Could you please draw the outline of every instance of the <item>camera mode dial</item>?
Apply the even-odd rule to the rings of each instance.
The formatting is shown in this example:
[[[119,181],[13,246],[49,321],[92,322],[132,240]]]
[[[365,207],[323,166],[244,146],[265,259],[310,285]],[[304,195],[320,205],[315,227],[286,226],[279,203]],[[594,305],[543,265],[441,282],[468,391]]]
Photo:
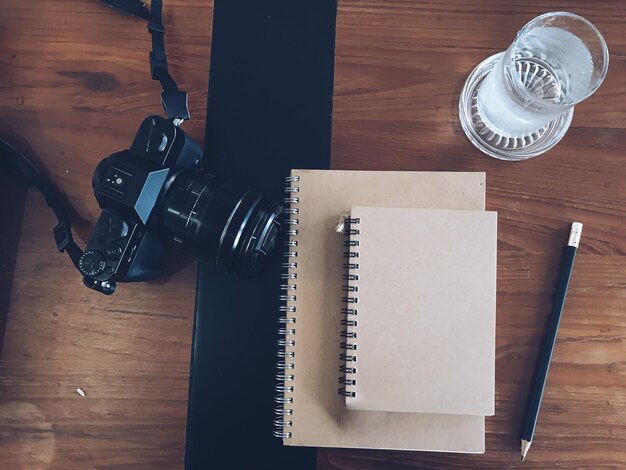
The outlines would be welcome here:
[[[83,253],[79,260],[79,269],[81,273],[85,276],[94,277],[99,275],[104,271],[106,266],[106,262],[104,256],[97,250],[90,250]]]

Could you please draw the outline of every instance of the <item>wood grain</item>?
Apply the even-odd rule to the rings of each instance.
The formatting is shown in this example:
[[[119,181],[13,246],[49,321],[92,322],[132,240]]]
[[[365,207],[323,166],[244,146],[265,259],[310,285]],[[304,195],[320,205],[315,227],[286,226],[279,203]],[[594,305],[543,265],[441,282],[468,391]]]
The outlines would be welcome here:
[[[626,210],[626,168],[622,150],[626,144],[626,39],[624,2],[503,2],[339,0],[333,130],[333,164],[336,168],[487,171],[489,208],[500,212],[496,416],[487,420],[487,454],[480,456],[323,449],[319,451],[319,469],[508,468],[518,467],[518,433],[524,401],[558,269],[559,250],[571,219],[582,220],[585,228],[537,432],[525,468],[626,468],[626,302],[624,217]],[[86,290],[65,255],[55,254],[50,231],[55,220],[38,195],[3,180],[1,213],[0,330],[4,327],[0,372],[0,460],[2,468],[97,468],[101,469],[178,468],[182,465],[195,270],[184,260],[176,264],[170,282],[121,287],[113,298]],[[49,172],[72,204],[79,239],[84,245],[99,212],[90,188],[91,171],[103,156],[128,146],[143,116],[160,112],[159,85],[149,79],[146,57],[150,46],[144,22],[111,11],[95,0],[0,2],[0,131]],[[609,73],[600,91],[576,109],[573,126],[564,140],[547,155],[515,165],[484,158],[463,136],[455,109],[464,78],[481,59],[506,47],[526,20],[549,9],[571,10],[587,17],[603,31],[612,52]],[[184,127],[198,142],[202,140],[211,29],[212,1],[169,0],[164,11],[171,68],[181,87],[189,91],[193,120]],[[79,386],[87,393],[83,399],[75,391]]]
[[[195,288],[195,268],[190,259],[171,262],[172,278],[138,286],[120,285],[116,294],[109,298],[85,288],[66,255],[56,253],[51,231],[56,221],[38,193],[24,190],[2,178],[2,241],[0,279],[0,337],[4,337],[0,361],[0,467],[8,469],[70,468],[126,469],[182,467],[187,407],[187,388]],[[150,38],[144,21],[107,8],[102,2],[74,0],[25,0],[18,2],[0,2],[0,136],[11,141],[42,167],[62,190],[73,210],[78,243],[84,247],[99,213],[91,188],[91,175],[96,164],[108,154],[128,147],[142,119],[150,114],[161,114],[159,83],[150,79],[148,61]],[[187,90],[193,120],[183,126],[199,143],[203,140],[213,7],[211,0],[169,0],[164,8],[169,66],[181,89]],[[85,398],[74,391],[79,387],[85,391]]]
[[[519,434],[522,415],[533,367],[557,278],[560,250],[566,239],[570,222],[579,219],[585,226],[533,446],[522,468],[626,468],[626,251],[626,167],[623,156],[626,145],[626,35],[623,26],[626,15],[623,2],[595,1],[528,2],[436,0],[418,2],[407,0],[340,0],[337,23],[332,163],[338,169],[487,171],[487,208],[499,212],[496,392],[496,416],[487,419],[486,454],[478,456],[401,452],[321,449],[318,454],[319,470],[342,469],[519,468]],[[486,157],[473,148],[461,130],[457,113],[458,95],[468,74],[481,59],[507,48],[516,33],[530,18],[549,10],[573,11],[590,19],[603,32],[611,52],[608,76],[598,92],[576,108],[572,127],[563,141],[548,154],[522,163],[505,163]]]

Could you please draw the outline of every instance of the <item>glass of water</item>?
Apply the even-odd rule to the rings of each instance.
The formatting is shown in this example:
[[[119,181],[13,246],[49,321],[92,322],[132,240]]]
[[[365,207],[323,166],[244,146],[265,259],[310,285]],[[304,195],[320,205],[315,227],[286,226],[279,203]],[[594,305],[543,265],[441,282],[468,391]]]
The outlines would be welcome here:
[[[550,12],[534,18],[519,31],[514,41],[506,51],[494,55],[481,62],[469,76],[462,91],[459,103],[460,121],[467,136],[478,149],[490,156],[508,161],[519,161],[544,153],[560,141],[567,131],[572,119],[574,106],[593,94],[601,84],[607,72],[609,59],[608,48],[598,29],[586,19],[576,14],[564,12]]]

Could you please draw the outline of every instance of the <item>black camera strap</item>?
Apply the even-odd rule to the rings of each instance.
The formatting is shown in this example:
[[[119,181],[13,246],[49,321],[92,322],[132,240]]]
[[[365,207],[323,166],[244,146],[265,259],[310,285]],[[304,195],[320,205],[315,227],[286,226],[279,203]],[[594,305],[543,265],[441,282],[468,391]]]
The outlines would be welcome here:
[[[122,10],[134,16],[140,17],[148,21],[148,27],[152,40],[152,50],[149,56],[151,78],[160,82],[163,89],[161,96],[164,110],[168,118],[178,124],[183,121],[190,119],[188,107],[188,96],[187,92],[180,90],[169,72],[165,48],[165,28],[162,20],[163,0],[152,0],[149,11],[144,3],[139,0],[101,0],[109,5]]]
[[[44,178],[34,165],[11,145],[0,139],[0,167],[38,189],[43,195],[48,206],[52,208],[56,216],[58,222],[53,231],[58,251],[67,253],[71,259],[74,265],[78,268],[79,264],[79,260],[83,252],[74,241],[72,235],[70,218],[63,204],[60,191],[48,180]]]

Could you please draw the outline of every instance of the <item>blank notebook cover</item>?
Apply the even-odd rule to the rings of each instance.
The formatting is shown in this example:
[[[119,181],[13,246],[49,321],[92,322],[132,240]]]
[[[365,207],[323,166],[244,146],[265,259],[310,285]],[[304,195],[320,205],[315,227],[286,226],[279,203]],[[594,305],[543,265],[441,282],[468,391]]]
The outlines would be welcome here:
[[[409,412],[493,415],[495,387],[495,322],[497,213],[483,211],[361,207],[352,207],[349,243],[349,292],[347,298],[351,320],[342,336],[347,357],[356,370],[349,368],[345,378],[346,404],[349,409]]]
[[[286,271],[284,275],[278,343],[281,347],[279,351],[276,391],[276,435],[283,438],[284,445],[419,450],[476,453],[484,452],[484,417],[468,415],[406,413],[352,410],[346,409],[344,397],[338,395],[339,333],[342,328],[341,317],[344,272],[342,268],[343,237],[334,230],[340,218],[357,205],[482,210],[485,202],[485,173],[439,172],[405,172],[293,170],[287,186],[287,211],[291,220],[286,229],[290,235],[287,244]]]

